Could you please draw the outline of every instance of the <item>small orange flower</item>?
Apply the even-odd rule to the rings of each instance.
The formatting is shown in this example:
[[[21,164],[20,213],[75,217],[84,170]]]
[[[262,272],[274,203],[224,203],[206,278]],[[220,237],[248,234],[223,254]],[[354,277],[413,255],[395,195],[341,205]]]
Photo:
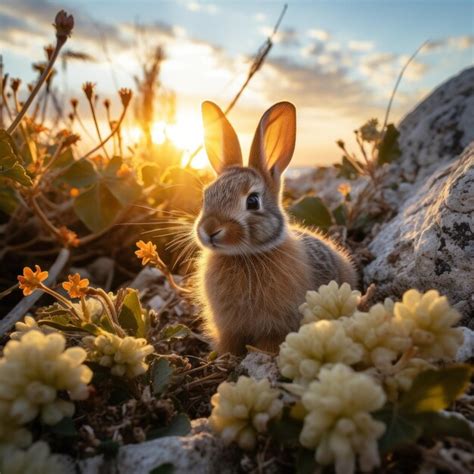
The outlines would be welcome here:
[[[70,196],[73,197],[77,197],[79,194],[79,189],[74,187],[70,189]]]
[[[68,275],[68,282],[63,282],[62,285],[63,287],[68,293],[71,298],[78,298],[82,297],[86,295],[89,284],[89,280],[87,278],[81,279],[80,275],[77,273],[73,275]]]
[[[19,288],[23,290],[24,297],[34,293],[32,292],[41,287],[42,282],[48,278],[48,272],[41,270],[40,266],[35,265],[35,271],[28,267],[23,268],[23,275],[20,275],[17,277],[19,282]]]
[[[118,170],[117,169],[116,176],[120,178],[124,178],[128,177],[131,173],[131,169],[130,168],[127,164],[124,163],[123,162]]]
[[[73,231],[64,226],[63,226],[59,228],[59,238],[63,244],[67,247],[75,247],[79,246],[80,242],[76,233]]]
[[[150,241],[146,243],[141,240],[135,243],[139,249],[135,253],[137,257],[142,259],[142,265],[145,265],[151,261],[157,259],[158,255],[156,246]]]
[[[351,190],[351,186],[347,183],[341,183],[338,187],[338,191],[345,197],[349,195]]]

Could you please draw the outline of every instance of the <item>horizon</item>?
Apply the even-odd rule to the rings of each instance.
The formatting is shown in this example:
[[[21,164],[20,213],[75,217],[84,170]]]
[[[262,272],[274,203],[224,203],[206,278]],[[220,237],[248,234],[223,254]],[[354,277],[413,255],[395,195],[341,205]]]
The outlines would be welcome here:
[[[431,40],[408,66],[394,101],[390,120],[396,123],[437,86],[474,63],[474,3],[469,1],[444,2],[440,1],[391,3],[383,1],[337,2],[309,2],[288,1],[288,8],[268,57],[243,94],[229,118],[237,131],[246,155],[256,126],[263,112],[276,101],[287,100],[295,104],[298,112],[298,134],[293,166],[327,165],[340,160],[341,154],[334,141],[341,139],[352,144],[352,131],[374,116],[382,121],[388,101],[397,77],[408,57],[426,40]],[[59,67],[56,86],[65,101],[74,96],[82,97],[81,84],[86,81],[93,81],[101,98],[114,97],[118,87],[133,87],[140,65],[136,58],[162,44],[166,55],[160,78],[164,88],[177,96],[177,114],[176,141],[180,146],[192,148],[200,142],[200,105],[203,100],[212,100],[224,108],[230,101],[246,77],[251,59],[273,28],[283,6],[280,2],[202,2],[188,1],[164,2],[86,1],[68,0],[61,2],[22,0],[8,5],[0,5],[0,52],[3,56],[4,71],[27,82],[35,78],[30,62],[44,59],[42,48],[53,40],[50,26],[54,11],[62,8],[75,15],[75,28],[67,49],[88,53],[94,58],[93,62],[68,62],[66,72]],[[132,116],[126,122],[132,127]]]

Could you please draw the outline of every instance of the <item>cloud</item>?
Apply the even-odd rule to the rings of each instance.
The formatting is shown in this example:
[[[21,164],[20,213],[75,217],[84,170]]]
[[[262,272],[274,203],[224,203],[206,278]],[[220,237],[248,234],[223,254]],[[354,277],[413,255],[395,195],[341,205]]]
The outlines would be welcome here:
[[[349,49],[356,52],[365,52],[373,50],[375,45],[372,41],[368,41],[350,40],[348,44]]]
[[[451,48],[459,50],[463,50],[473,48],[474,44],[474,35],[462,35],[464,36],[448,37],[442,38],[429,41],[424,47],[423,50],[426,52],[434,52],[446,48]]]
[[[196,12],[205,12],[209,14],[215,14],[218,12],[218,8],[215,4],[205,3],[200,3],[196,1],[191,1],[186,4],[186,8],[191,11]]]
[[[276,32],[273,38],[274,43],[287,47],[294,46],[299,46],[300,43],[297,30],[293,28],[282,28]],[[263,36],[272,37],[274,28],[269,26],[262,26],[259,30]]]
[[[312,39],[315,39],[321,41],[325,41],[329,40],[330,36],[329,32],[325,30],[319,29],[311,29],[307,31],[308,36]]]

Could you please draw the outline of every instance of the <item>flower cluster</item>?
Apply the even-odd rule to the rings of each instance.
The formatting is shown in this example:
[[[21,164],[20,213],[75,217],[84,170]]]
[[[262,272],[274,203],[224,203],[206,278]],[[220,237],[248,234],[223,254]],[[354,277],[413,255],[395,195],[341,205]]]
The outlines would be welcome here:
[[[149,345],[145,339],[128,336],[122,338],[114,334],[108,333],[104,333],[98,336],[87,336],[82,339],[83,343],[87,350],[89,359],[111,369],[111,374],[119,376],[125,376],[132,378],[147,372],[148,366],[145,362],[146,357],[155,351],[153,346]]]
[[[68,469],[68,467],[61,459],[58,455],[52,455],[48,446],[45,442],[39,441],[32,445],[26,450],[21,450],[10,444],[0,446],[0,472],[6,474],[65,474],[69,472],[73,473],[73,469]]]
[[[321,285],[317,291],[308,291],[306,295],[306,302],[300,306],[299,310],[303,317],[302,324],[305,324],[324,319],[337,319],[343,317],[351,316],[355,311],[360,300],[361,292],[352,290],[349,284],[345,283],[339,287],[335,281],[331,281],[328,285]]]
[[[217,393],[213,395],[211,402],[213,409],[209,420],[213,429],[218,432],[226,443],[235,441],[242,449],[251,450],[256,446],[257,433],[265,432],[269,421],[280,416],[283,406],[279,396],[279,391],[270,387],[269,381],[265,379],[258,381],[241,375],[236,383],[223,382],[219,385]]]
[[[360,361],[363,354],[362,348],[347,336],[343,324],[337,320],[322,320],[317,322],[303,325],[297,333],[290,333],[280,348],[280,352],[277,361],[282,375],[300,384],[307,384],[315,379],[322,367],[337,363],[352,365]]]
[[[65,349],[65,339],[59,332],[46,335],[36,330],[30,330],[18,340],[9,340],[4,349],[4,354],[0,361],[0,410],[2,417],[10,420],[16,424],[18,429],[13,431],[21,430],[21,426],[40,416],[41,422],[52,425],[57,423],[65,416],[71,416],[74,412],[74,404],[58,396],[58,392],[67,392],[71,400],[82,400],[88,397],[88,384],[92,377],[92,371],[82,363],[86,357],[86,352],[81,348],[77,347]]]
[[[302,403],[307,412],[300,438],[300,442],[305,448],[316,449],[315,458],[321,465],[335,464],[336,474],[350,474],[355,471],[356,461],[358,455],[361,471],[369,471],[378,465],[380,461],[377,445],[377,440],[385,430],[384,424],[374,419],[370,414],[383,406],[385,402],[385,395],[381,387],[377,385],[372,378],[364,374],[355,372],[350,368],[342,364],[337,364],[331,368],[322,369],[319,375],[319,379],[312,382],[302,396]]]
[[[395,303],[394,310],[395,320],[406,324],[413,343],[418,349],[418,356],[428,360],[442,359],[447,360],[454,358],[458,348],[463,340],[463,335],[460,329],[451,327],[460,321],[460,315],[455,309],[451,308],[445,296],[440,296],[436,290],[431,290],[423,294],[413,289],[404,294],[401,302]]]

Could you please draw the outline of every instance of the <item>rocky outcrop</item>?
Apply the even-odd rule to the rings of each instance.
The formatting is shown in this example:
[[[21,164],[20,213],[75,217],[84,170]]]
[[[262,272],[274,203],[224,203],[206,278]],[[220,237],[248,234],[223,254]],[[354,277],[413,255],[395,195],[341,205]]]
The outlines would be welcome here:
[[[237,472],[239,463],[238,451],[234,448],[224,446],[221,440],[210,433],[206,419],[199,419],[192,422],[193,429],[190,435],[185,437],[173,436],[161,438],[138,444],[127,445],[120,448],[117,457],[112,459],[107,459],[102,456],[96,456],[79,462],[77,472],[84,474],[100,474],[106,472],[121,474],[148,474],[157,468],[163,466],[163,472],[172,472],[176,474],[231,474]],[[164,465],[170,465],[170,470],[164,470]]]
[[[459,159],[438,169],[401,207],[397,215],[383,227],[369,246],[369,250],[377,257],[364,270],[364,279],[366,284],[374,282],[388,294],[398,293],[410,287],[425,290],[435,288],[448,297],[453,305],[464,314],[464,324],[473,324],[474,302],[474,144],[463,153]]]

